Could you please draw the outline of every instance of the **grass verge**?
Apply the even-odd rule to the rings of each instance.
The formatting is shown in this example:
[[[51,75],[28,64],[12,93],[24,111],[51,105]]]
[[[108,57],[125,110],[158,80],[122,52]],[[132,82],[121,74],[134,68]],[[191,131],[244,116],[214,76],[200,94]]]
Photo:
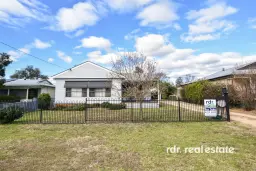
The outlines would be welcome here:
[[[248,128],[242,127],[234,123],[221,122],[185,123],[174,123],[153,123],[133,124],[129,123],[117,124],[87,124],[75,125],[69,124],[55,125],[39,124],[33,125],[22,124],[0,125],[0,170],[105,170],[224,170],[228,171],[243,170],[249,171],[256,169],[256,137]],[[173,154],[166,154],[166,148],[175,145],[182,148],[189,147],[197,147],[203,145],[209,147],[224,146],[231,146],[235,148],[235,154],[187,154],[183,153]]]

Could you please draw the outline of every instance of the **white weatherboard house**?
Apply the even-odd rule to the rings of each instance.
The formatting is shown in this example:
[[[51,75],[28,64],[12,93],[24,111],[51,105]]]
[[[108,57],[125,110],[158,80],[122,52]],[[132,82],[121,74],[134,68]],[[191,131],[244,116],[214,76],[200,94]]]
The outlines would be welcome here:
[[[87,99],[91,100],[95,100],[100,99],[99,103],[106,101],[115,99],[119,101],[122,96],[122,89],[121,91],[122,79],[114,75],[117,75],[112,71],[106,68],[100,66],[94,63],[88,61],[83,63],[72,68],[55,75],[52,78],[56,81],[55,86],[55,103],[62,102],[82,102]]]

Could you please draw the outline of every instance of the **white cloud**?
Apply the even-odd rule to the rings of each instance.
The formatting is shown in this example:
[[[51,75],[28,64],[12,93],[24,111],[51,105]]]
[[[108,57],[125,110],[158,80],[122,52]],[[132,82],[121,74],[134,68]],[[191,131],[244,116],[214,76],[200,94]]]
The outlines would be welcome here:
[[[19,51],[13,51],[13,50],[6,52],[10,55],[10,59],[13,61],[18,61],[18,59],[22,57],[24,55],[26,54],[24,53],[30,53],[30,49],[23,47],[25,48],[19,48]]]
[[[78,37],[84,34],[85,31],[83,30],[79,30],[75,32],[74,36],[77,37]]]
[[[213,73],[220,71],[224,68],[226,69],[234,67],[238,64],[242,64],[244,62],[248,62],[253,61],[256,57],[256,55],[246,56],[244,56],[238,53],[234,52],[212,53],[203,53],[195,55],[193,50],[191,49],[176,49],[176,51],[162,58],[157,59],[160,68],[169,73],[169,75],[174,80],[180,76],[184,76],[187,74],[192,74],[198,78],[202,78]]]
[[[196,10],[192,10],[188,12],[186,18],[193,21],[193,23],[189,25],[189,29],[188,33],[181,35],[181,39],[186,42],[197,42],[202,41],[220,39],[221,35],[226,34],[235,29],[236,28],[236,24],[235,24],[231,21],[230,21],[223,19],[227,16],[237,13],[238,9],[235,8],[231,6],[228,6],[226,3],[222,2],[219,3],[217,2],[214,3],[212,2],[209,7],[201,9],[197,11]]]
[[[101,37],[90,36],[90,37],[82,39],[81,42],[83,43],[79,46],[75,47],[76,49],[79,48],[83,47],[86,48],[94,48],[108,50],[106,51],[110,50],[112,44],[111,43],[108,39]]]
[[[80,55],[82,54],[82,52],[76,51],[74,52],[73,53],[73,54]]]
[[[172,24],[172,22],[178,20],[179,18],[178,14],[177,13],[177,8],[175,4],[173,2],[165,0],[161,0],[157,2],[146,7],[138,13],[137,18],[141,20],[140,25],[143,26],[157,26],[155,27],[161,26],[159,27],[164,26]]]
[[[109,53],[104,55],[100,52],[102,51],[94,51],[87,54],[89,60],[96,63],[105,64],[111,64],[111,62],[116,60],[116,58],[117,60],[119,56],[118,53]]]
[[[215,40],[220,38],[220,34],[207,34],[197,35],[183,34],[182,36],[181,34],[181,39],[186,42],[197,42],[211,40]]]
[[[116,10],[120,12],[128,12],[144,6],[150,3],[155,0],[105,0],[105,1],[109,6],[111,9]]]
[[[256,17],[254,18],[250,18],[248,21],[249,24],[252,29],[256,29]]]
[[[170,43],[169,42],[165,36],[157,34],[147,34],[149,35],[144,35],[146,36],[136,38],[136,40],[135,47],[138,52],[141,52],[148,56],[163,56],[172,52],[175,50],[172,44]]]
[[[53,30],[58,30],[68,32],[74,31],[81,28],[85,26],[91,26],[96,24],[96,23],[100,18],[100,14],[97,10],[97,9],[92,3],[88,2],[80,2],[76,4],[71,8],[61,8],[58,12],[55,18],[56,18],[56,24],[55,22],[53,26],[52,24],[49,28]]]
[[[19,48],[19,51],[13,51],[13,50],[6,52],[9,54],[10,54],[12,60],[15,61],[19,61],[17,60],[26,54],[24,53],[30,53],[30,51],[34,48],[41,49],[45,49],[51,47],[53,43],[53,41],[48,42],[44,42],[38,39],[35,39],[34,42],[30,43],[31,44],[26,44],[23,48]]]
[[[44,4],[37,0],[11,0],[5,1],[7,0],[3,0],[1,1],[0,2],[0,22],[7,24],[8,27],[12,27],[14,28],[18,27],[22,27],[32,19],[34,19],[40,21],[48,21],[50,17],[49,16],[48,7]]]
[[[79,30],[78,30],[72,33],[67,33],[64,35],[70,38],[72,38],[79,37],[85,33],[85,30],[81,29]]]
[[[129,40],[133,39],[137,37],[137,34],[142,30],[139,28],[137,29],[135,29],[126,35],[124,37],[125,40]]]
[[[72,62],[72,58],[64,53],[65,52],[59,51],[57,51],[57,56],[61,59],[67,63],[71,63]]]
[[[40,49],[44,49],[48,48],[52,46],[50,42],[44,42],[38,39],[35,39],[33,43],[33,46],[36,48]]]
[[[231,6],[226,5],[226,3],[217,3],[210,6],[211,7],[201,9],[197,11],[196,10],[192,10],[187,13],[187,18],[188,20],[192,20],[196,19],[196,22],[204,22],[211,21],[216,19],[220,19],[229,15],[236,13],[238,10],[235,8]]]
[[[48,58],[48,62],[52,63],[54,60],[53,58]]]
[[[173,26],[176,30],[181,30],[182,29],[180,25],[176,23],[174,23]]]
[[[149,34],[142,37],[138,37],[134,45],[137,51],[142,52],[151,58],[152,58],[158,63],[158,67],[165,72],[172,78],[172,81],[175,81],[176,78],[180,76],[184,76],[187,74],[191,74],[199,78],[209,75],[215,72],[220,71],[224,68],[229,68],[234,67],[238,64],[242,64],[244,62],[248,62],[252,61],[256,59],[256,55],[245,56],[239,53],[235,52],[211,53],[199,53],[200,51],[193,49],[180,49],[173,46],[170,41],[168,35],[153,34]],[[168,51],[164,51],[163,49],[168,49]]]

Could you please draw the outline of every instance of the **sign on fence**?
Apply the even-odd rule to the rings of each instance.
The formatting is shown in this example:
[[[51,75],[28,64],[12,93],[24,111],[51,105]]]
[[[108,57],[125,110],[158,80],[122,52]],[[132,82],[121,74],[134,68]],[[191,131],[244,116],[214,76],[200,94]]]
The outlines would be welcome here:
[[[216,117],[217,115],[216,100],[217,99],[206,99],[204,100],[205,116],[208,117]]]

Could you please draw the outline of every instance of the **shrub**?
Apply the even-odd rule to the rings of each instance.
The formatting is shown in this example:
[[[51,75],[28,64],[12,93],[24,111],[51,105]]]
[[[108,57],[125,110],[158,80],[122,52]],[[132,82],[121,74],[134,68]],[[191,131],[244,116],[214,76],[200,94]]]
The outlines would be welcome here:
[[[56,104],[54,108],[52,109],[55,110],[60,110],[75,111],[81,111],[85,110],[85,107],[90,108],[99,108],[101,105],[99,103],[87,104],[85,106],[84,102],[83,104],[77,104],[73,103],[75,104]]]
[[[238,93],[233,86],[228,86],[229,100],[231,108],[232,107],[242,107],[242,103],[240,99],[239,98]]]
[[[38,107],[41,109],[49,109],[50,107],[51,99],[50,95],[46,93],[43,93],[39,95],[38,102]]]
[[[184,87],[184,100],[194,103],[201,104],[205,96],[208,96],[204,94],[204,90],[208,90],[206,88],[209,84],[209,82],[207,81],[198,81],[200,82],[196,82],[191,84]]]
[[[102,108],[109,108],[112,104],[108,102],[103,102],[101,105]]]
[[[91,104],[88,104],[88,108],[99,108],[101,106],[100,103],[95,103]]]
[[[243,104],[244,109],[247,111],[249,111],[254,110],[256,105],[254,104],[256,103],[250,100],[245,100]]]
[[[125,109],[126,107],[127,106],[123,103],[117,104],[112,104],[108,102],[105,102],[101,104],[100,103],[86,104],[87,105],[83,104],[56,104],[53,110],[58,110],[75,111],[81,111],[85,110],[85,106],[87,108],[98,108],[102,107],[103,108],[107,108],[111,110],[116,110]]]
[[[24,113],[22,109],[17,107],[12,106],[12,107],[5,108],[0,110],[0,124],[4,124],[13,122],[13,121],[22,117]]]
[[[127,108],[125,107],[127,106],[123,103],[119,103],[121,104],[111,104],[109,107],[110,110],[119,110]]]
[[[65,108],[64,109],[64,110],[75,111],[83,111],[85,109],[85,105],[83,104],[77,104],[69,106]]]
[[[196,82],[186,86],[185,87],[182,93],[183,96],[185,101],[186,101],[198,104],[202,104],[204,99],[218,98],[219,97],[222,95],[222,89],[223,85],[219,84],[215,84],[208,81],[199,81],[197,82]]]
[[[184,87],[185,88],[181,90],[181,95],[183,100],[186,101],[198,104],[203,104],[203,100],[206,99],[215,99],[221,96],[222,94],[222,88],[227,86],[221,84],[217,84],[207,81],[200,81],[193,83]],[[238,97],[236,91],[235,91],[233,86],[228,86],[228,89],[230,106],[234,107],[237,106],[241,105],[241,103],[238,99]]]
[[[20,97],[12,96],[0,96],[0,102],[16,102],[20,101]]]

